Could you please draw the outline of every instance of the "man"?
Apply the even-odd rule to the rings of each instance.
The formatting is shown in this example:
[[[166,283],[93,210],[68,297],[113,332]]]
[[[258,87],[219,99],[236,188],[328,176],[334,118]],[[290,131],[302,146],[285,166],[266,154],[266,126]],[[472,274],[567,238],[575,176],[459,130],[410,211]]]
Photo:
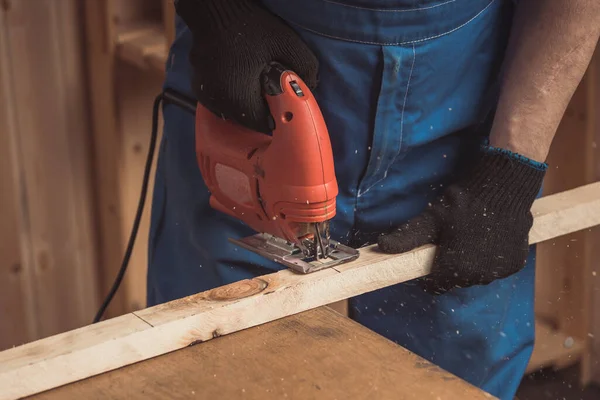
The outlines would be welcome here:
[[[507,0],[177,0],[177,37],[170,51],[165,86],[190,94],[218,115],[259,131],[267,131],[268,111],[261,96],[259,74],[269,62],[276,61],[297,72],[313,90],[329,128],[339,186],[338,211],[332,225],[332,238],[355,247],[376,242],[384,252],[399,253],[430,242],[439,246],[431,276],[350,299],[350,317],[501,399],[513,398],[532,351],[534,335],[534,250],[526,243],[532,222],[530,208],[540,190],[547,166],[544,162],[560,119],[589,62],[600,32],[600,2],[594,0],[511,1]],[[165,125],[156,177],[149,250],[148,303],[152,305],[282,268],[272,262],[230,244],[226,239],[254,234],[240,222],[211,209],[194,154],[194,117],[172,104],[164,108]]]

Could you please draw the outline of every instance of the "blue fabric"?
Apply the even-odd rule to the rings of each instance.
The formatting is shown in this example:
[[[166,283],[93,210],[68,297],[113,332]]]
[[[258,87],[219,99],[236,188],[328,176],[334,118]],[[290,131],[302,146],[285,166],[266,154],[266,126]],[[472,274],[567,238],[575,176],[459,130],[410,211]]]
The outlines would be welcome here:
[[[328,125],[334,153],[339,188],[338,213],[332,224],[332,238],[357,247],[373,242],[376,234],[415,216],[461,172],[470,165],[489,130],[498,91],[498,73],[508,38],[513,9],[510,0],[264,0],[264,4],[291,24],[320,58],[320,84],[315,93]],[[414,280],[351,299],[351,318],[504,400],[513,398],[533,348],[534,248],[523,271],[487,286],[455,290],[436,298],[424,293]],[[197,167],[194,151],[194,117],[171,104],[164,107],[164,132],[156,175],[149,243],[148,300],[149,306],[246,278],[278,270],[281,266],[230,244],[227,239],[254,234],[240,222],[212,210],[208,203],[209,195]],[[181,20],[177,20],[177,36],[168,56],[166,86],[191,95],[188,55],[191,37]]]

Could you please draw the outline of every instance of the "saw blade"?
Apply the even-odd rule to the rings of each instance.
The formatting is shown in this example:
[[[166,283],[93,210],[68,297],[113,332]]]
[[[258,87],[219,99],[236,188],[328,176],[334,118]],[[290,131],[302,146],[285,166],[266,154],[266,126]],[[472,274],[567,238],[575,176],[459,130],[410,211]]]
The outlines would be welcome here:
[[[260,233],[255,235],[240,239],[228,239],[233,243],[241,247],[286,266],[295,271],[305,274],[314,272],[355,260],[359,257],[359,251],[333,240],[329,239],[326,251],[327,257],[321,257],[315,256],[316,252],[312,252],[308,255],[299,247],[292,243],[265,233]]]

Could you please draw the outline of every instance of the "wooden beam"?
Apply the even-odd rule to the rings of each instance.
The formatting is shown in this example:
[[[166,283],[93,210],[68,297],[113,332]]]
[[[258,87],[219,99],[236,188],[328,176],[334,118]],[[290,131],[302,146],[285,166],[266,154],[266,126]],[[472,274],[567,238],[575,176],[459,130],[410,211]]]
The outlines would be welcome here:
[[[118,123],[115,90],[115,64],[116,60],[115,51],[114,0],[85,0],[84,6],[85,16],[87,64],[94,152],[96,200],[96,212],[98,217],[100,234],[99,259],[103,268],[101,272],[101,295],[108,293],[117,274],[126,245],[127,238],[122,234],[125,229],[120,205],[122,196],[120,184],[120,176],[123,169],[121,135]],[[120,315],[126,312],[126,292],[120,291],[116,295],[106,314],[110,316]]]
[[[175,20],[175,14],[176,14],[173,0],[162,0],[163,4],[162,14],[163,20],[164,29],[166,40],[169,45],[174,41],[176,33]]]
[[[123,222],[122,237],[127,239],[135,218],[140,194],[141,182],[144,172],[151,130],[151,116],[154,98],[162,89],[163,79],[160,75],[149,71],[141,71],[133,65],[124,63],[117,68],[115,79],[117,83],[116,100],[120,118],[121,144],[121,162],[124,167],[119,177],[120,187],[120,214]],[[142,214],[136,242],[129,263],[128,269],[121,286],[120,291],[124,292],[127,312],[137,311],[144,308],[146,304],[146,278],[148,262],[148,241],[143,239],[148,238],[150,229],[151,202],[149,198]],[[153,193],[155,170],[158,163],[154,162],[151,169],[148,193]],[[158,135],[158,144],[162,137],[162,114],[159,112]],[[156,146],[156,154],[160,146]]]
[[[375,246],[362,248],[359,260],[338,267],[306,275],[301,275],[285,270],[250,280],[246,280],[119,317],[94,325],[28,344],[0,353],[0,399],[10,399],[33,394],[170,352],[194,344],[371,291],[424,276],[429,273],[435,250],[435,246],[425,246],[403,254],[393,255],[380,253]],[[600,224],[600,182],[592,184],[536,200],[533,208],[534,224],[530,233],[530,243],[536,243]]]
[[[586,274],[584,278],[586,283],[584,296],[586,303],[584,310],[587,317],[587,323],[585,327],[585,336],[588,341],[586,350],[583,357],[582,383],[586,384],[591,382],[600,385],[600,262],[600,227],[595,227],[587,236],[585,257],[587,266]],[[588,120],[587,131],[588,140],[590,144],[586,149],[588,153],[586,157],[588,164],[587,172],[589,180],[600,180],[600,45],[599,45],[589,66],[587,76],[588,84],[586,116]]]
[[[155,96],[160,93],[164,78],[165,64],[168,50],[160,14],[174,7],[170,4],[140,0],[117,1],[113,0],[86,0],[87,49],[96,161],[98,210],[101,236],[102,296],[107,294],[120,265],[135,215],[151,129],[151,111]],[[147,237],[149,227],[151,207],[147,203],[142,219],[138,236],[125,278],[106,315],[113,317],[143,308],[145,301],[145,286],[147,243],[138,239]],[[152,175],[148,193],[152,193],[154,172]],[[162,128],[163,123],[159,123],[159,141]]]

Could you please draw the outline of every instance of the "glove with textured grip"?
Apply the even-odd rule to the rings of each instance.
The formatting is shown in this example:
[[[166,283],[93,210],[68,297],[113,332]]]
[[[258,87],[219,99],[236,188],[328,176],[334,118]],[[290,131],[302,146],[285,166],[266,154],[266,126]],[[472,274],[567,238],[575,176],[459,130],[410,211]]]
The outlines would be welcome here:
[[[192,68],[192,89],[199,103],[220,117],[231,120],[254,130],[266,133],[270,131],[268,106],[262,94],[261,74],[271,62],[277,62],[297,73],[312,91],[317,85],[318,61],[313,53],[297,34],[281,19],[268,11],[253,0],[178,0],[175,4],[176,10],[191,31],[193,40],[190,56]]]
[[[471,175],[457,183],[450,185],[438,199],[429,205],[423,213],[390,232],[379,237],[377,246],[386,253],[402,253],[426,244],[436,244],[437,249],[431,273],[423,279],[427,292],[441,294],[453,288],[488,284],[497,279],[505,278],[521,270],[525,265],[529,250],[528,238],[533,219],[530,209],[541,188],[547,165],[535,162],[505,150],[483,146],[480,159]]]

